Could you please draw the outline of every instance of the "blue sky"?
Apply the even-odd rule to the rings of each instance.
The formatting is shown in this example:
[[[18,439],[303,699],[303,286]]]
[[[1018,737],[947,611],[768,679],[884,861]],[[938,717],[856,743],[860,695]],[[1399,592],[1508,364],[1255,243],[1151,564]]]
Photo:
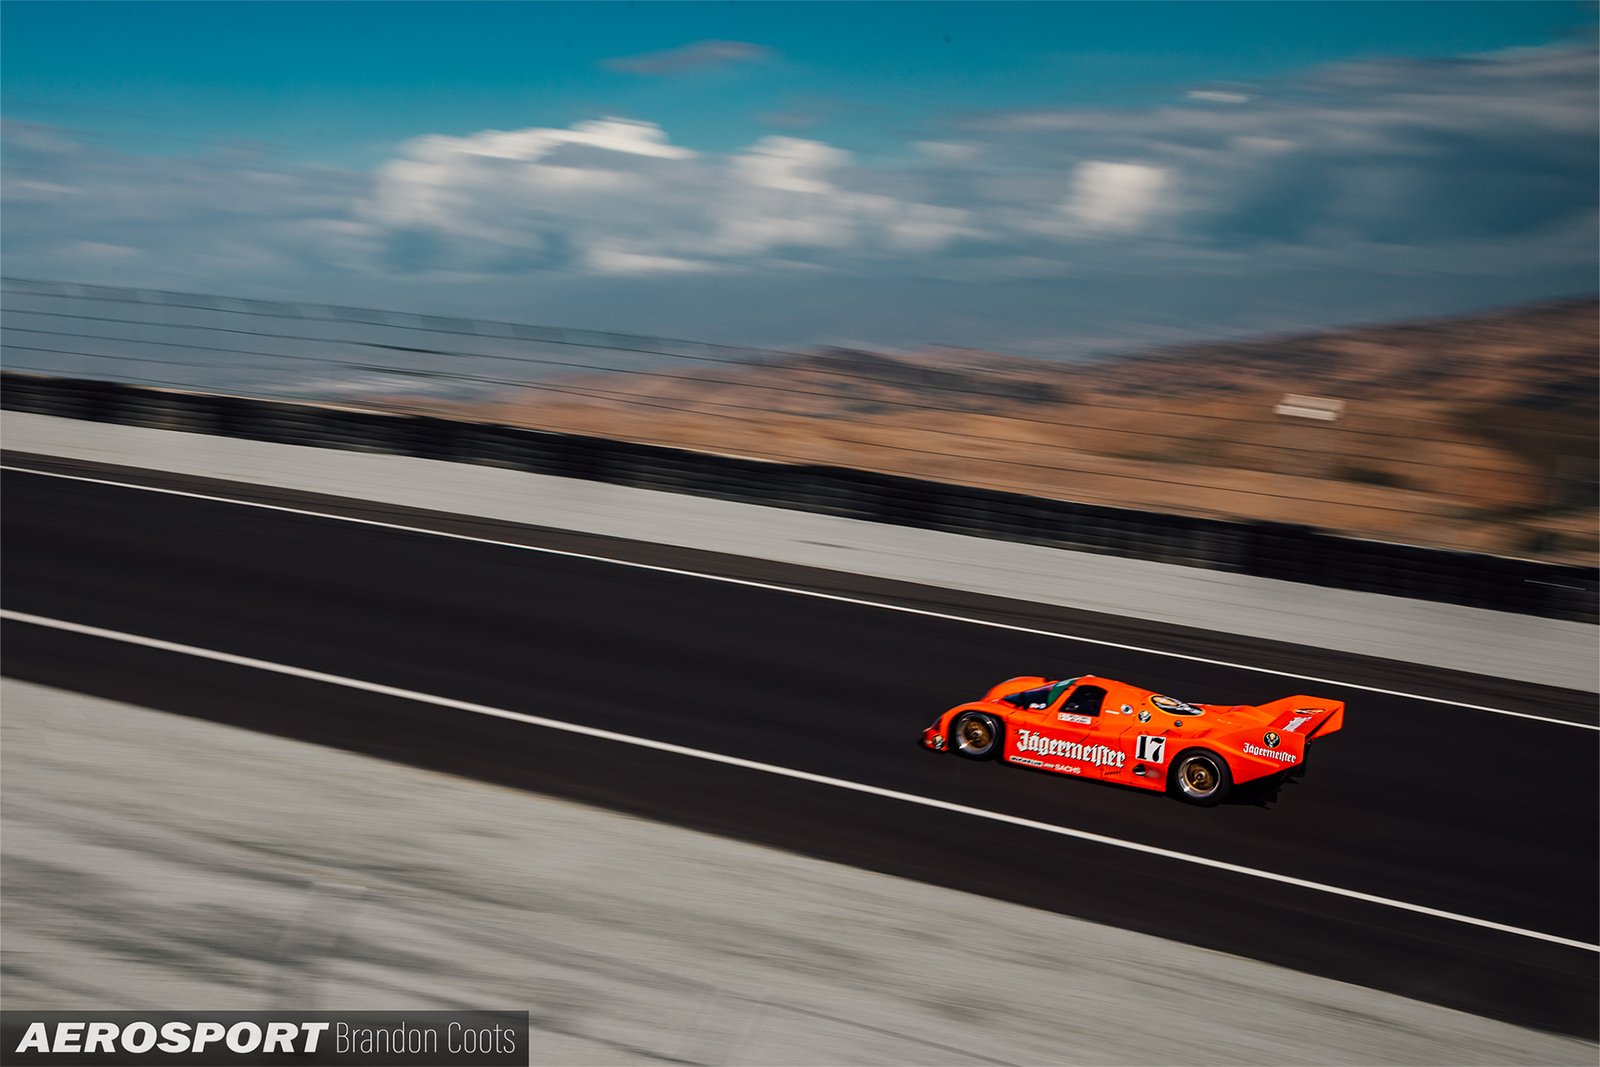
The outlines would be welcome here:
[[[939,340],[1049,353],[1105,343],[1450,311],[1594,287],[1594,5],[1571,3],[1053,3],[1007,4],[7,3],[2,10],[6,273],[410,306],[774,343],[851,339],[897,345]]]
[[[1547,42],[1593,22],[1586,5],[1562,3],[1047,3],[929,4],[423,3],[129,3],[7,2],[4,7],[4,116],[71,127],[136,152],[182,153],[209,142],[252,141],[295,158],[354,164],[376,164],[395,144],[418,133],[561,126],[611,113],[649,120],[672,131],[675,141],[703,151],[732,150],[752,142],[782,115],[827,141],[864,153],[894,152],[897,139],[965,109],[1154,104],[1206,82],[1252,82],[1324,63],[1368,56],[1444,57]],[[670,76],[613,69],[606,60],[670,50],[708,39],[744,42],[772,51],[765,58],[690,66]]]

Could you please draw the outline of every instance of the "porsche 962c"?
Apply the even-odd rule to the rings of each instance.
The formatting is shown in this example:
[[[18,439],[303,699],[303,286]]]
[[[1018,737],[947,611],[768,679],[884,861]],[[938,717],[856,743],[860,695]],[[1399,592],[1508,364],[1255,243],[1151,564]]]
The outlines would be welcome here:
[[[1164,790],[1190,803],[1209,806],[1221,802],[1235,786],[1303,772],[1310,743],[1342,729],[1345,704],[1340,701],[1297,694],[1259,706],[1195,704],[1101,677],[1087,676],[1056,681],[1027,675],[996,684],[982,699],[946,710],[923,734],[923,745],[937,751],[951,750],[967,759],[993,759],[1067,775],[1101,779],[1148,790]]]

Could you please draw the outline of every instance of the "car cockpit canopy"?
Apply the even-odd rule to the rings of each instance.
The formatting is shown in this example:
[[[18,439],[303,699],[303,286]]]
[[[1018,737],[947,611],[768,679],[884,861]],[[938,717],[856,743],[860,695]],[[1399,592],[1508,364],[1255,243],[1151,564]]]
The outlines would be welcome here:
[[[1050,707],[1065,692],[1077,684],[1082,679],[1073,678],[1055,682],[1004,697],[1004,701],[1019,708],[1038,710]]]

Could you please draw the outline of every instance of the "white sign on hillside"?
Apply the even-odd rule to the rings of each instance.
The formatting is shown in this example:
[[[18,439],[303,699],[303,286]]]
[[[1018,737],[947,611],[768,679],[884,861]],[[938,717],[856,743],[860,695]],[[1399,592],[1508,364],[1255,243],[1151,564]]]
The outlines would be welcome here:
[[[1345,401],[1340,399],[1293,394],[1288,394],[1275,407],[1274,412],[1281,416],[1312,419],[1331,422],[1339,418],[1344,411]]]

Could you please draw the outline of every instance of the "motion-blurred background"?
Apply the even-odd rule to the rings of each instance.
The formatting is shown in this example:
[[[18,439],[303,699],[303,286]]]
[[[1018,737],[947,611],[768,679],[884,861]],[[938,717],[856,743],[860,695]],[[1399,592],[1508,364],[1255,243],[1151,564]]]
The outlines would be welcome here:
[[[10,5],[4,35],[4,365],[11,370],[435,413],[791,461],[839,464],[1054,497],[1197,515],[1290,521],[1368,537],[1588,564],[1596,561],[1596,48],[1593,4],[1338,4],[1265,5],[279,5]]]

